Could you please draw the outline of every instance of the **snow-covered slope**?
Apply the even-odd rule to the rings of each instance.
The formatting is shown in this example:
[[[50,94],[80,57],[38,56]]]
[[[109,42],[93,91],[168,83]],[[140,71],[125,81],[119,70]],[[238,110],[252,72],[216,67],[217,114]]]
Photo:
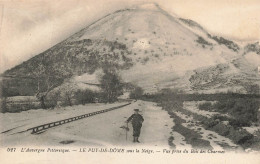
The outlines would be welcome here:
[[[206,90],[212,89],[223,90],[240,88],[243,90],[243,84],[236,86],[236,82],[232,83],[229,77],[238,76],[244,72],[252,74],[259,80],[259,77],[253,69],[257,66],[252,66],[248,63],[245,63],[250,57],[242,58],[239,52],[234,51],[224,44],[219,43],[204,29],[194,21],[170,16],[157,5],[153,4],[146,4],[144,5],[120,11],[107,16],[79,32],[68,40],[97,39],[114,40],[125,43],[128,48],[132,50],[132,54],[131,58],[135,61],[135,65],[131,68],[122,72],[122,76],[126,81],[136,83],[144,88],[148,91],[152,92],[165,87],[172,87],[181,86],[187,90],[193,89]],[[241,67],[253,67],[248,70],[234,66],[234,62],[240,60]],[[205,80],[197,79],[197,83],[193,83],[192,79],[196,79],[198,72]],[[220,67],[225,64],[225,70],[215,74],[219,65]],[[183,76],[190,75],[190,71],[195,72],[191,79]],[[214,79],[209,78],[208,76],[215,76]],[[241,79],[247,81],[246,76]],[[181,78],[177,84],[175,80]],[[196,87],[198,82],[201,87]],[[215,83],[208,83],[213,80]],[[200,74],[202,69],[204,73]],[[182,80],[182,84],[178,83]],[[254,63],[258,62],[255,59]],[[163,83],[168,85],[161,85]]]

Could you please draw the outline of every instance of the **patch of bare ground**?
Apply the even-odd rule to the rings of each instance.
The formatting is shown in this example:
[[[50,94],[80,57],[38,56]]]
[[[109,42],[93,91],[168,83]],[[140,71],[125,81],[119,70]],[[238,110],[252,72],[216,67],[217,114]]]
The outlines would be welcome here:
[[[176,145],[173,143],[174,137],[172,136],[171,135],[168,139],[168,143],[171,148],[176,149]]]
[[[66,141],[62,141],[59,143],[64,144],[70,144],[76,142],[73,140],[64,140]]]

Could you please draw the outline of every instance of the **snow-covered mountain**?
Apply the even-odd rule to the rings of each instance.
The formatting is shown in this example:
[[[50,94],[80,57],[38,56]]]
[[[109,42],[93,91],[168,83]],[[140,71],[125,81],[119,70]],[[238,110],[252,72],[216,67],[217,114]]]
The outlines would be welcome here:
[[[257,50],[252,50],[252,44],[244,48],[232,41],[209,33],[199,24],[189,19],[185,19],[170,15],[156,4],[150,3],[141,5],[135,6],[114,12],[94,22],[87,27],[46,51],[19,65],[5,72],[2,76],[11,78],[17,88],[23,86],[23,82],[18,83],[20,77],[33,77],[33,72],[38,66],[39,61],[48,67],[53,71],[53,77],[58,77],[62,79],[69,78],[73,81],[81,85],[83,83],[87,84],[97,80],[102,68],[107,67],[113,67],[117,69],[122,77],[123,81],[135,84],[141,87],[147,92],[155,92],[164,88],[178,88],[187,92],[211,92],[232,90],[245,93],[249,85],[260,85],[260,75],[258,71],[260,56]]]

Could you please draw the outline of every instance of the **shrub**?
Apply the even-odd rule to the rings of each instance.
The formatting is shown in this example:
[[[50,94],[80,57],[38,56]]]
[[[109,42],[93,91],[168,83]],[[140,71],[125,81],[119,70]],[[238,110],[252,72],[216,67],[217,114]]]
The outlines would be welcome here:
[[[230,49],[236,52],[238,52],[239,48],[240,49],[238,45],[232,41],[226,39],[222,37],[212,36],[208,34],[209,37],[213,39],[217,42],[219,43],[217,44],[222,44],[229,48]]]
[[[217,102],[213,107],[214,108],[219,112],[222,113],[228,113],[228,112],[232,107],[233,109],[234,103],[235,105],[235,100],[231,99],[232,100],[222,100]]]
[[[250,123],[247,119],[244,118],[244,119],[239,118],[241,119],[233,119],[228,123],[235,128],[249,126],[251,125],[251,121]]]
[[[212,45],[212,43],[207,42],[204,38],[199,36],[197,40],[195,41],[197,42],[203,45],[203,46],[206,45]]]
[[[46,107],[48,108],[52,108],[56,107],[58,102],[60,98],[60,92],[59,91],[57,92],[51,93],[47,96],[46,101]]]
[[[238,131],[232,128],[229,131],[228,138],[232,139],[232,142],[233,140],[236,144],[240,144],[240,145],[245,143],[249,141],[249,140],[253,138],[253,135],[246,131],[247,130],[241,129]]]
[[[228,121],[231,119],[226,116],[220,115],[221,114],[216,114],[211,117],[215,120],[219,119],[217,120],[224,121]]]
[[[213,127],[217,125],[219,123],[217,121],[213,120],[211,121],[210,121],[206,124],[208,129]]]
[[[218,122],[211,118],[210,119],[206,119],[201,122],[206,126],[206,129],[209,129],[217,125],[218,123]]]
[[[230,129],[231,128],[227,126],[219,123],[220,124],[216,124],[212,129],[219,134],[223,136],[227,136],[229,133]]]
[[[0,100],[0,112],[3,113],[7,112],[7,108],[6,97],[2,97]]]
[[[130,92],[130,98],[133,99],[140,99],[142,96],[144,92],[142,88],[137,86],[137,87],[134,88],[134,90]]]
[[[83,104],[83,105],[87,103],[92,103],[96,100],[94,99],[97,98],[97,93],[94,93],[94,92],[90,90],[86,90],[82,91],[83,90],[78,90],[75,94],[75,98],[77,102],[77,104]]]
[[[218,112],[224,113],[228,113],[232,118],[230,121],[230,124],[235,127],[250,126],[252,123],[257,121],[257,114],[259,107],[259,102],[253,99],[245,98],[244,99],[240,98],[238,99],[224,100],[220,101],[214,105]]]
[[[118,96],[122,95],[123,93],[123,83],[122,83],[120,78],[117,73],[113,70],[104,70],[104,74],[101,79],[100,81],[101,83],[101,87],[103,91],[103,98],[105,102],[107,102],[111,103],[116,101]]]
[[[198,108],[201,110],[212,111],[214,109],[212,103],[208,102],[204,102],[206,103],[199,104]]]
[[[247,93],[252,94],[260,94],[260,89],[259,85],[255,84],[251,84],[253,85],[249,85],[245,86],[245,88],[247,92]]]

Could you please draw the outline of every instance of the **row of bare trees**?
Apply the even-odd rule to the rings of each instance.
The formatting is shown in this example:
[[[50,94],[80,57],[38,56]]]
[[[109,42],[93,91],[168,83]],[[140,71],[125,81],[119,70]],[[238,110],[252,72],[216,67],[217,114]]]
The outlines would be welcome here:
[[[41,57],[38,62],[35,65],[31,66],[32,74],[33,78],[37,81],[37,87],[35,96],[40,102],[40,104],[43,109],[47,108],[46,101],[48,95],[50,91],[62,83],[63,79],[60,74],[55,73],[55,69],[48,63],[47,64],[43,57]]]

